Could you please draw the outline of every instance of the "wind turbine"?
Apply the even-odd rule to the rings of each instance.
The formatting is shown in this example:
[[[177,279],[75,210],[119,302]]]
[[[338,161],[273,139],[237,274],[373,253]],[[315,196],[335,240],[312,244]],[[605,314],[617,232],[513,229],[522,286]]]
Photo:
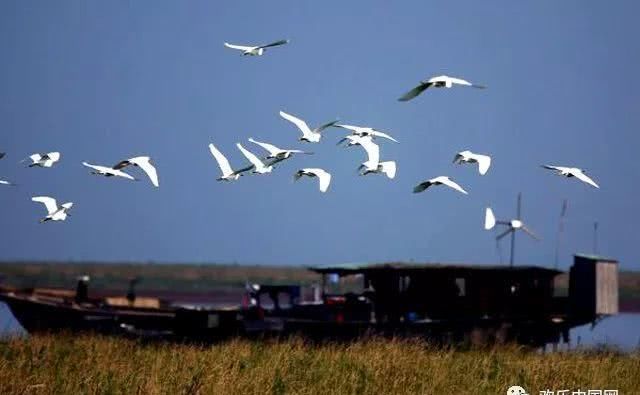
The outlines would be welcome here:
[[[507,226],[508,228],[496,237],[496,242],[498,242],[507,235],[511,234],[510,263],[510,267],[513,267],[514,263],[515,239],[516,231],[521,230],[523,231],[531,237],[539,241],[539,239],[521,220],[521,194],[519,192],[517,202],[517,218],[507,221],[497,221],[491,208],[487,206],[485,216],[485,229],[489,230],[494,228],[496,224]]]

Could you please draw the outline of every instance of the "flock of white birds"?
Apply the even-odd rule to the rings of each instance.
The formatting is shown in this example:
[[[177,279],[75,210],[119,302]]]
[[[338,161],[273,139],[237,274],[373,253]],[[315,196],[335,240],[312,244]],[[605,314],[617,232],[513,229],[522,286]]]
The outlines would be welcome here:
[[[396,161],[381,161],[380,146],[375,142],[382,139],[398,143],[390,134],[373,128],[343,124],[336,120],[325,123],[312,129],[305,121],[281,110],[280,116],[297,127],[302,134],[298,140],[307,143],[319,143],[325,130],[329,128],[340,128],[350,132],[337,143],[346,147],[361,146],[368,158],[358,168],[359,175],[376,174],[383,174],[390,179],[394,179],[397,171]],[[268,154],[260,157],[237,142],[236,146],[249,162],[235,170],[226,158],[213,143],[209,144],[209,149],[220,169],[221,174],[217,181],[236,181],[246,173],[259,174],[267,174],[272,172],[277,164],[298,155],[310,155],[314,153],[298,149],[285,149],[249,137],[248,141],[262,148]],[[159,187],[159,183],[157,171],[149,156],[140,156],[120,161],[112,167],[81,162],[90,169],[92,174],[108,177],[118,177],[136,181],[136,178],[123,170],[130,166],[142,169],[155,187]],[[411,100],[430,88],[451,88],[456,85],[482,89],[486,87],[463,79],[442,75],[423,80],[415,87],[397,99],[403,102]],[[59,206],[54,198],[46,196],[35,196],[32,201],[44,204],[48,214],[39,221],[62,221],[66,220],[73,205],[72,201]],[[479,175],[486,175],[491,165],[491,156],[465,150],[455,154],[453,162],[457,164],[477,164]],[[294,173],[294,181],[304,176],[318,179],[320,191],[324,193],[329,189],[332,175],[322,168],[301,168]],[[413,188],[413,193],[420,193],[433,186],[443,185],[466,195],[467,191],[448,176],[442,175],[421,182]],[[519,220],[505,221],[497,221],[491,209],[487,207],[485,215],[485,229],[491,229],[497,224],[506,225],[510,228],[497,238],[503,237],[511,231],[522,230],[535,237],[533,233]],[[21,162],[30,161],[28,167],[51,168],[62,159],[60,152],[34,153]],[[543,168],[555,171],[558,175],[575,178],[596,188],[600,188],[582,169],[574,167],[543,165]],[[281,40],[265,45],[249,46],[224,43],[225,47],[240,51],[244,56],[262,56],[268,48],[289,44],[289,40]],[[0,179],[0,185],[12,186],[17,184]],[[5,153],[0,153],[0,160],[4,157]]]

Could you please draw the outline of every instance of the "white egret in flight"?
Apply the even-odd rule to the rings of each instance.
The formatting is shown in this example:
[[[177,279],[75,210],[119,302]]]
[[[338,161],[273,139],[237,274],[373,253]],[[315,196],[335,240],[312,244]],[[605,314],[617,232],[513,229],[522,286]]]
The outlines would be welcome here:
[[[33,163],[29,163],[28,167],[40,167],[49,168],[51,167],[60,160],[61,156],[60,152],[50,152],[48,153],[35,153],[24,159],[22,162],[29,160]]]
[[[270,153],[265,159],[274,159],[271,163],[272,165],[278,162],[282,161],[291,157],[295,154],[303,154],[310,155],[314,153],[295,149],[282,149],[274,145],[267,143],[258,141],[252,138],[250,138],[247,140],[260,146],[264,149]]]
[[[220,181],[231,181],[238,180],[243,173],[252,169],[253,165],[237,170],[233,170],[230,165],[226,157],[216,148],[214,144],[209,144],[209,148],[211,153],[217,162],[222,174],[217,180]]]
[[[337,124],[334,126],[341,128],[349,130],[352,132],[352,135],[361,136],[359,137],[371,136],[374,138],[379,137],[387,139],[397,143],[398,141],[388,134],[377,130],[370,127],[365,127],[343,124]]]
[[[384,173],[388,178],[393,179],[396,174],[396,161],[389,161],[381,162],[380,159],[379,146],[373,142],[372,136],[358,137],[360,136],[352,136],[356,138],[350,141],[350,145],[359,145],[363,147],[367,154],[367,161],[363,162],[357,170],[361,171],[360,175],[366,175],[372,173]]]
[[[453,162],[457,164],[468,163],[478,163],[478,170],[481,175],[486,174],[491,164],[491,157],[487,155],[477,154],[467,150],[458,152],[454,158]]]
[[[48,215],[41,219],[40,222],[53,221],[63,221],[67,218],[69,210],[72,208],[73,204],[72,202],[67,202],[58,207],[56,200],[53,198],[45,196],[35,196],[37,197],[32,197],[32,201],[36,202],[43,203],[48,213]]]
[[[262,56],[267,48],[283,45],[289,43],[288,39],[281,40],[268,44],[264,45],[252,46],[247,46],[231,44],[225,42],[224,45],[225,47],[242,51],[242,55],[247,56],[245,55],[254,56]]]
[[[335,125],[339,121],[337,120],[327,123],[313,129],[312,131],[305,121],[287,113],[281,110],[279,113],[281,117],[295,124],[302,133],[302,135],[299,139],[300,141],[311,142],[319,142],[321,138],[321,132],[327,128]]]
[[[107,177],[118,177],[125,178],[131,180],[137,181],[137,179],[127,173],[126,173],[121,170],[115,169],[111,167],[98,165],[94,165],[86,162],[82,162],[83,165],[93,170],[91,174],[104,176]]]
[[[159,187],[158,175],[155,167],[151,162],[151,158],[147,156],[140,156],[124,160],[113,166],[113,169],[119,170],[131,165],[136,167],[140,167],[147,175],[152,183],[155,187]]]
[[[546,165],[542,165],[543,168],[552,170],[556,171],[556,174],[570,178],[573,177],[596,188],[599,188],[599,185],[594,182],[591,178],[586,175],[584,170],[579,168],[571,167],[567,167]]]
[[[468,194],[468,192],[463,189],[460,185],[453,181],[447,176],[440,176],[427,180],[417,185],[413,190],[414,193],[419,193],[434,185],[444,185],[456,190],[464,194]]]
[[[472,83],[466,80],[444,75],[433,77],[425,81],[421,81],[419,85],[410,90],[398,99],[400,101],[408,101],[414,98],[430,87],[439,88],[450,88],[456,85],[468,86],[480,89],[486,88],[485,86]]]
[[[294,181],[296,181],[303,176],[312,177],[317,177],[319,181],[319,188],[322,193],[326,192],[330,184],[331,178],[331,174],[322,169],[318,168],[304,168],[297,171],[294,175]]]

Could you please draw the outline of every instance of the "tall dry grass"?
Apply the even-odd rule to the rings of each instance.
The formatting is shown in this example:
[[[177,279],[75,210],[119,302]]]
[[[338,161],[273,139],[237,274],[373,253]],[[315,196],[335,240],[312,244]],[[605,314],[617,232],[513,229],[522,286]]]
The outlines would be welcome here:
[[[483,393],[504,394],[510,385],[519,384],[534,394],[543,389],[618,389],[621,394],[640,392],[640,355],[609,352],[591,353],[559,353],[541,354],[516,348],[505,348],[486,350],[462,350],[434,348],[418,341],[376,339],[346,344],[311,345],[299,340],[261,342],[236,340],[204,347],[169,344],[142,344],[136,341],[97,336],[36,336],[26,339],[14,339],[0,344],[0,394],[196,394],[335,394],[468,394]]]

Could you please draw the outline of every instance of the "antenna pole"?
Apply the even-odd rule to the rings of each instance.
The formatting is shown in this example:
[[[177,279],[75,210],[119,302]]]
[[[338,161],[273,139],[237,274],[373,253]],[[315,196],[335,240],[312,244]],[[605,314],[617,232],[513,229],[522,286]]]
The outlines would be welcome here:
[[[561,241],[561,237],[564,230],[564,218],[566,213],[567,205],[567,199],[564,199],[560,215],[558,231],[556,248],[555,255],[555,263],[554,268],[558,269],[559,261],[559,253]]]
[[[598,254],[598,221],[594,222],[594,231],[593,248],[594,254]]]

